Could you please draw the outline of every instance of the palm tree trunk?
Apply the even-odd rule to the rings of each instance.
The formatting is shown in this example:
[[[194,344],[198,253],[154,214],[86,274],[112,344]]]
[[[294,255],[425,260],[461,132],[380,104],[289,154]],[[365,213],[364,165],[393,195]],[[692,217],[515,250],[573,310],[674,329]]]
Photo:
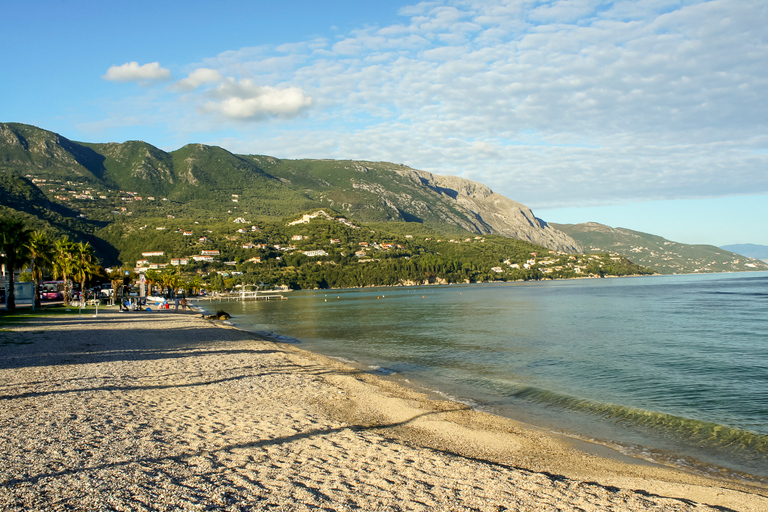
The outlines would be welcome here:
[[[6,311],[10,313],[14,313],[16,309],[15,296],[15,275],[14,277],[15,269],[13,266],[6,264],[6,269],[9,273],[8,290],[6,296]]]

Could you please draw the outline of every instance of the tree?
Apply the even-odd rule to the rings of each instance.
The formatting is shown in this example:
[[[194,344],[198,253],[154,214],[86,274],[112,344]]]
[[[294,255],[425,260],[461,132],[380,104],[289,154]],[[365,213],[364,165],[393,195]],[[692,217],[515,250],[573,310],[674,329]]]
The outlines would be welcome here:
[[[14,285],[16,268],[20,268],[25,264],[29,257],[28,243],[31,236],[31,231],[24,225],[23,221],[14,218],[9,217],[0,219],[0,263],[5,264],[9,277],[9,287],[6,299],[6,310],[13,313],[16,309]]]
[[[56,241],[54,251],[54,256],[52,264],[54,277],[58,279],[60,276],[65,283],[64,298],[64,304],[69,305],[71,289],[71,283],[69,280],[74,274],[75,266],[74,259],[75,243],[65,237]]]
[[[73,263],[72,276],[80,282],[81,288],[81,302],[85,304],[85,285],[86,281],[96,270],[92,248],[88,242],[84,243],[74,243],[72,252],[73,258]]]
[[[131,269],[127,267],[123,267],[121,268],[112,268],[107,274],[110,280],[113,292],[112,297],[112,304],[113,306],[121,294],[121,290],[124,280],[126,277],[130,280],[136,277]]]
[[[193,295],[197,295],[201,287],[201,281],[200,276],[196,275],[186,282],[185,290],[186,290],[188,294]]]
[[[180,277],[178,273],[173,272],[158,273],[159,281],[164,288],[167,289],[166,293],[166,297],[171,298],[175,296],[176,291],[179,286],[180,281]]]
[[[147,295],[152,297],[153,293],[153,286],[161,283],[161,275],[158,271],[150,269],[144,272],[145,279],[147,284]]]
[[[27,245],[30,261],[31,272],[36,292],[42,283],[43,277],[43,270],[50,267],[53,261],[54,255],[54,246],[52,242],[45,233],[38,231],[34,231],[31,235]],[[35,292],[35,308],[40,307],[40,294]]]

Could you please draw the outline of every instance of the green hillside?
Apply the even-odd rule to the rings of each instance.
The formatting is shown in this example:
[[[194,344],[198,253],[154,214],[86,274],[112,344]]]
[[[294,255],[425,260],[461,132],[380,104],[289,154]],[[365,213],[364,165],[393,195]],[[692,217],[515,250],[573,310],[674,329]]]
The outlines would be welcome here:
[[[586,252],[601,252],[608,251],[618,253],[639,264],[653,269],[662,274],[725,272],[760,270],[768,270],[768,264],[759,260],[748,258],[711,245],[692,245],[673,242],[658,236],[622,228],[614,228],[596,223],[582,224],[552,224],[558,229],[565,232],[579,242]]]
[[[169,153],[142,141],[103,144],[74,142],[55,133],[32,126],[15,123],[0,123],[0,212],[23,217],[31,227],[91,243],[104,265],[135,263],[145,251],[158,250],[181,257],[197,255],[207,244],[221,249],[231,263],[241,264],[246,254],[237,248],[243,223],[262,227],[261,233],[271,233],[272,240],[261,238],[259,243],[273,246],[291,232],[284,223],[299,213],[323,208],[334,217],[346,217],[376,233],[386,233],[409,250],[407,261],[423,254],[472,263],[460,273],[453,262],[442,270],[465,279],[573,277],[577,274],[614,275],[644,272],[618,257],[668,273],[681,272],[753,270],[751,259],[735,260],[732,253],[708,246],[687,246],[630,230],[597,229],[554,225],[560,232],[536,218],[526,207],[492,192],[486,186],[455,177],[440,177],[393,163],[344,160],[289,160],[260,155],[236,155],[219,147],[192,143]],[[536,274],[513,268],[522,253],[561,253]],[[587,252],[608,255],[600,268],[560,258],[575,254],[576,239]],[[330,254],[339,250],[337,265],[351,255],[327,244],[317,246]],[[455,243],[437,247],[431,239],[455,239]],[[371,261],[368,267],[393,263],[386,258],[387,262]],[[484,240],[483,245],[472,245],[477,236]],[[501,265],[503,272],[486,270]],[[356,242],[366,242],[356,231]],[[504,233],[508,238],[491,236]]]

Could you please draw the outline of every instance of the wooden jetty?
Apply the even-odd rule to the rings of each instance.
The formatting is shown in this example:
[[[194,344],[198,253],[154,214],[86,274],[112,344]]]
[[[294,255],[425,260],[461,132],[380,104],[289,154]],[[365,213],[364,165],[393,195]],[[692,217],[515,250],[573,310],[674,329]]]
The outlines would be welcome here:
[[[282,295],[283,292],[275,290],[263,290],[259,291],[257,286],[246,285],[238,292],[232,292],[212,295],[197,298],[197,300],[220,301],[247,301],[254,300],[258,301],[267,300],[286,300],[286,297]]]

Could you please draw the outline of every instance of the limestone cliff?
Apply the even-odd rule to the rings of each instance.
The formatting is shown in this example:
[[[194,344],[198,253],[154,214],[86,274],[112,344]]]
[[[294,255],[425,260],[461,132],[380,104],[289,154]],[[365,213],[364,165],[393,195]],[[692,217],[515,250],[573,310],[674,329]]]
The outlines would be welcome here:
[[[396,172],[403,174],[411,173],[418,177],[422,184],[439,193],[443,201],[452,203],[464,211],[469,219],[484,233],[490,233],[528,241],[558,251],[572,253],[581,252],[581,248],[577,242],[568,235],[550,226],[544,221],[536,217],[528,207],[494,192],[488,186],[459,177],[435,175],[428,172],[405,168]]]

